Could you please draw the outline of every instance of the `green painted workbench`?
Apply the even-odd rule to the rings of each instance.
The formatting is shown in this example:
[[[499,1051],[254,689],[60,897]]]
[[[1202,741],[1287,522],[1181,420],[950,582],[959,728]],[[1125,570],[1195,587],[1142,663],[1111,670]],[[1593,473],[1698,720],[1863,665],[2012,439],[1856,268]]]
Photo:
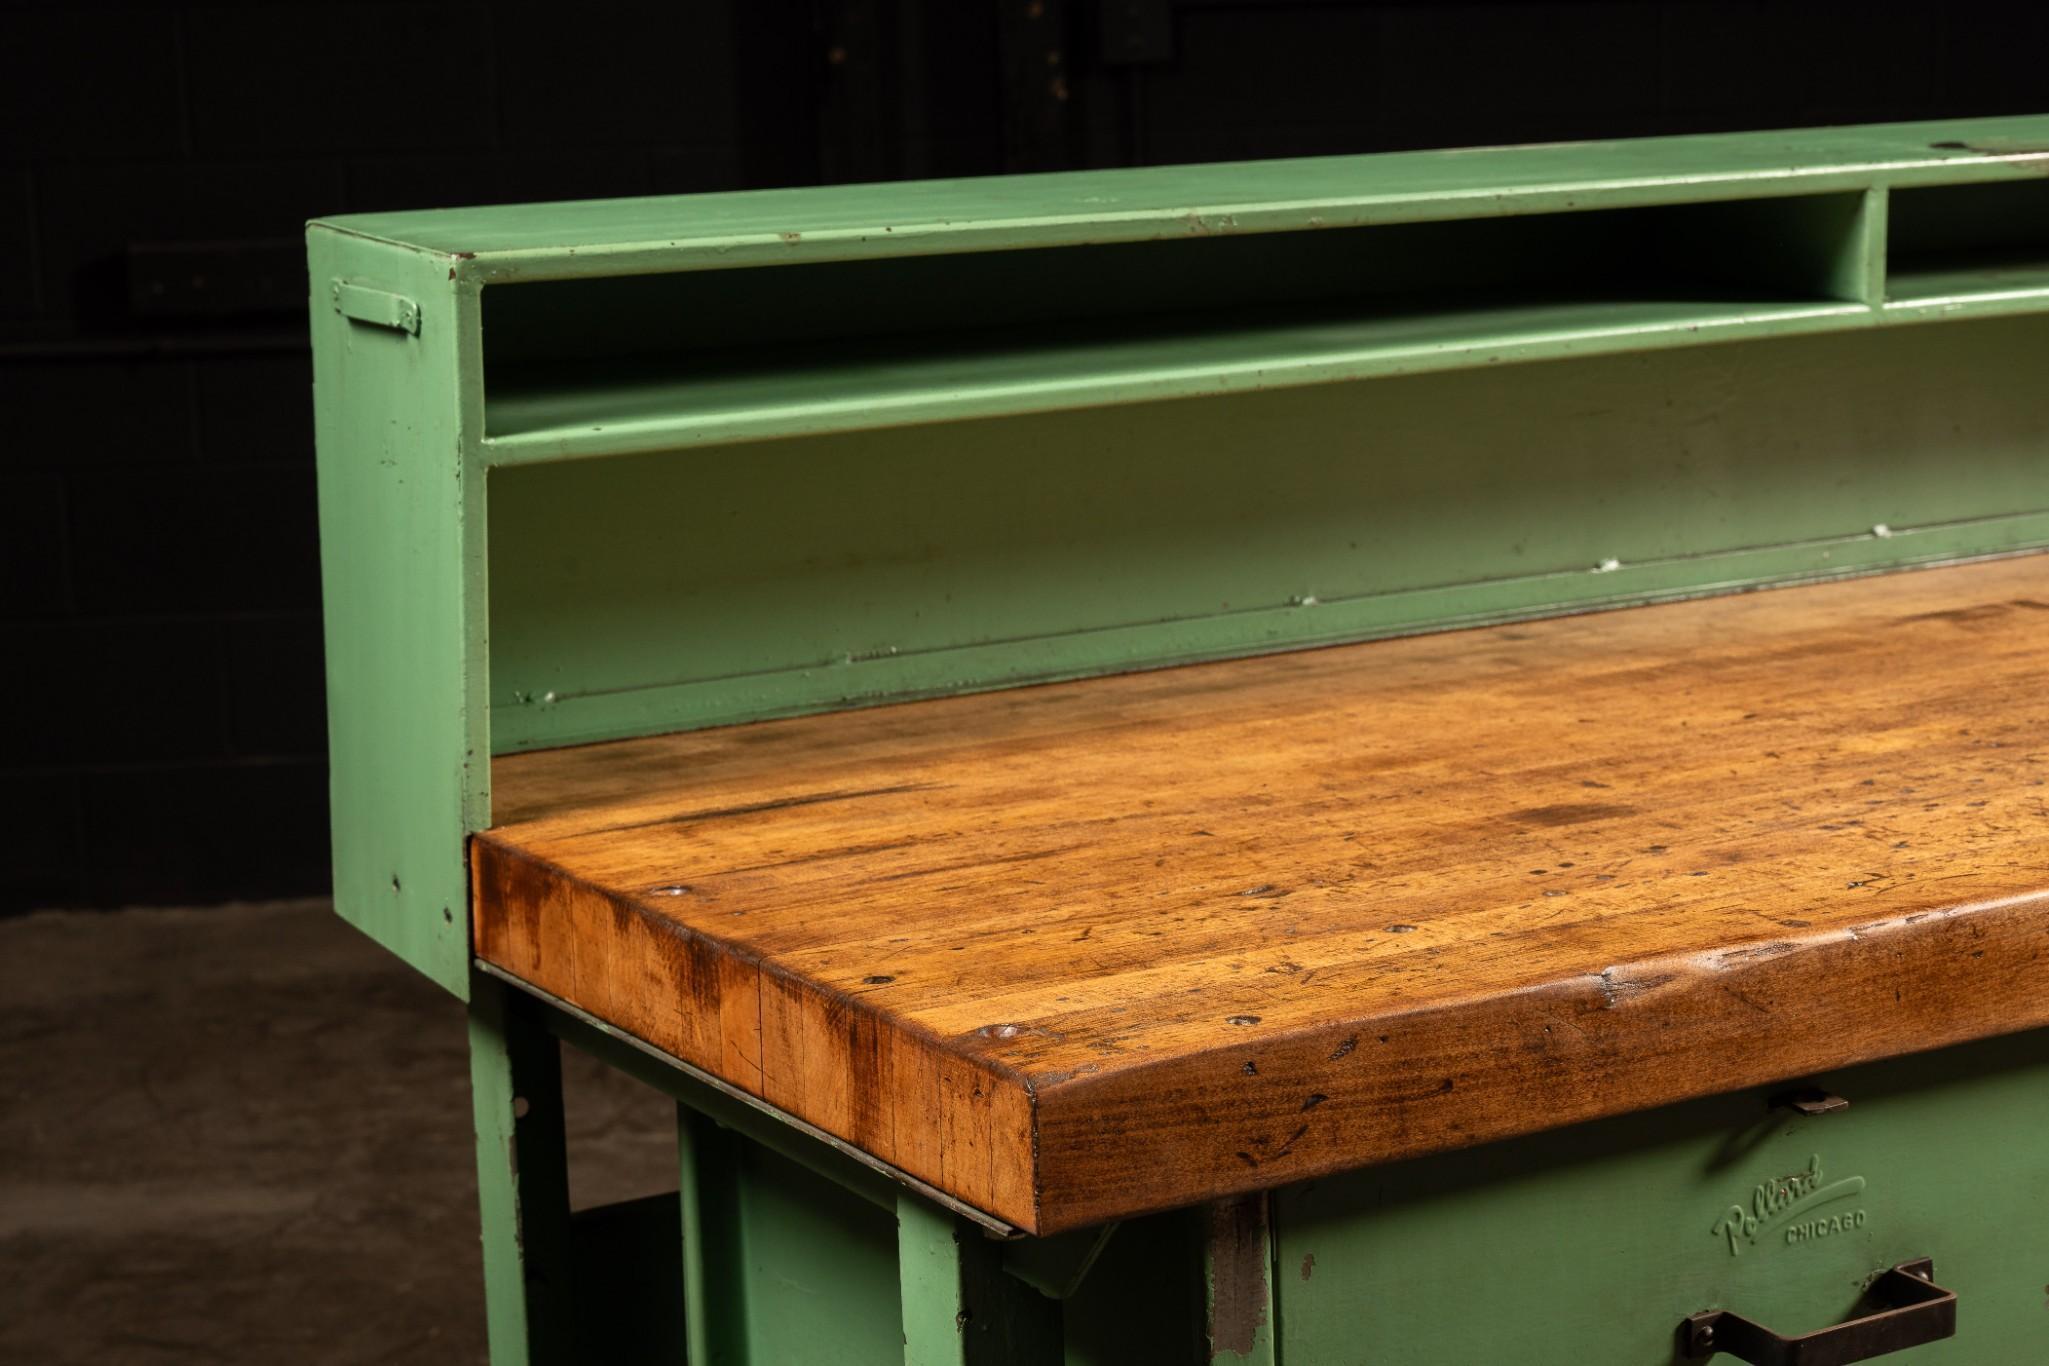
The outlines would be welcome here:
[[[1901,1362],[2009,1366],[2049,1352],[2049,982],[2029,975],[2049,936],[2049,820],[2026,691],[2032,589],[1981,602],[1949,566],[2049,550],[2049,116],[345,217],[309,227],[338,911],[468,1005],[493,1362],[1285,1362],[1292,1366],[1459,1366],[1480,1361],[1665,1366],[1686,1356],[1825,1364],[1868,1357],[1882,1330],[1755,1348],[1723,1310],[1803,1334],[1898,1303]],[[1403,706],[1525,657],[1599,659],[1608,621],[1647,620],[1627,688],[1672,686],[1673,726],[1693,725],[1687,668],[1689,623],[1740,656],[1750,617],[1689,617],[1693,600],[1891,572],[1944,602],[1870,668],[1900,671],[1912,718],[1870,693],[1842,723],[1890,754],[1945,740],[1983,789],[1921,798],[1894,848],[1948,831],[1911,888],[1859,920],[1831,903],[1735,939],[1661,944],[1666,955],[1741,954],[1818,966],[1769,978],[1757,1051],[1674,1016],[1564,1066],[1528,1040],[1551,1100],[1502,1118],[1475,1078],[1513,1073],[1497,1040],[1445,1072],[1461,1110],[1410,1123],[1414,1097],[1316,1090],[1300,1106],[1343,1130],[1311,1170],[1226,1145],[1200,1189],[1130,1176],[1055,1200],[1081,1149],[1147,1143],[1136,1100],[1089,1110],[1054,1148],[1055,1095],[1109,1095],[1122,1033],[1015,1023],[967,1043],[921,1022],[954,990],[870,970],[871,1001],[735,938],[753,972],[827,999],[832,1022],[879,1020],[1024,1087],[1026,1192],[958,1171],[982,1130],[876,1134],[840,1117],[869,1081],[826,1063],[772,1086],[766,1040],[691,1053],[700,996],[621,957],[556,971],[578,888],[613,896],[633,934],[724,947],[688,903],[715,833],[677,835],[675,877],[620,890],[549,845],[549,890],[530,894],[528,958],[480,939],[512,892],[472,868],[473,836],[510,850],[536,813],[494,802],[494,782],[660,736],[664,779],[788,745],[823,773],[836,732],[809,717],[887,706],[866,741],[929,763],[1001,725],[1027,750],[1089,758],[1140,704],[1099,690],[1141,670],[1225,669],[1175,693],[1219,725],[1235,697],[1301,698],[1323,674],[1230,673],[1265,655],[1356,647],[1346,678],[1423,671]],[[594,1053],[678,1101],[679,1197],[571,1211],[558,1063],[562,1044]],[[1820,715],[1863,636],[1827,626],[1883,605],[1814,597],[1812,634],[1773,636],[1771,687]],[[1587,795],[1518,807],[1531,827],[1650,817],[1623,780],[1568,775]],[[1076,876],[1038,926],[1076,911],[1114,929],[1154,884]],[[1094,739],[939,699],[1029,685],[1045,716],[1090,715]],[[1590,1009],[1672,998],[1683,970],[1619,980],[1589,955]],[[1378,958],[1332,952],[1330,1022],[1366,1011]],[[1321,1020],[1239,1010],[1228,1025],[1283,1049]],[[1880,1010],[1881,956],[1951,993]],[[829,866],[793,822],[757,827],[777,866]],[[1316,770],[1317,820],[1366,792],[1366,767]],[[719,791],[699,810],[786,822],[790,798]],[[842,913],[822,872],[792,914],[819,944]],[[1797,890],[1788,871],[1711,908],[1719,926]],[[1031,1069],[1057,1043],[1103,1046],[1105,1075]],[[1050,764],[1009,800],[1088,809]],[[944,817],[921,806],[877,814],[858,847],[881,859],[899,824]],[[1878,880],[1803,847],[1788,864],[1869,893]],[[945,890],[898,913],[907,942],[949,923]],[[1822,758],[1771,779],[1788,808],[1813,800]],[[1342,724],[1372,727],[1381,704],[1346,691]],[[1630,914],[1655,919],[1674,883],[1646,883]],[[1081,866],[1043,860],[1012,875],[1019,889]],[[1552,912],[1504,900],[1504,934]],[[1780,757],[1730,739],[1731,771]],[[1427,660],[1388,638],[1446,631]],[[1296,811],[1263,777],[1233,790]],[[1246,773],[1235,754],[1203,754],[1204,773]]]

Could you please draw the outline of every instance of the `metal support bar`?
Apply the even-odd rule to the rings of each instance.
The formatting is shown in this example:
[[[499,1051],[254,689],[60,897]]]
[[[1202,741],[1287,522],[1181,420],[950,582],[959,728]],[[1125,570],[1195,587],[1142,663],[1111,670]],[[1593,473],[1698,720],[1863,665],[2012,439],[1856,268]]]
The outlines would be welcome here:
[[[538,1020],[539,1009],[497,981],[480,976],[472,985],[468,1016],[489,1347],[492,1366],[545,1366],[570,1360],[573,1319],[569,1214],[559,1046]]]
[[[1019,1229],[955,1199],[910,1175],[596,1018],[543,991],[479,962],[479,971],[550,1007],[545,1013],[546,1027],[562,1040],[701,1113],[729,1129],[830,1180],[875,1205],[894,1211],[906,1189],[973,1222],[992,1236],[1008,1239],[1023,1236]]]
[[[898,1201],[898,1254],[905,1366],[1050,1366],[1063,1360],[1059,1304],[1034,1292],[1001,1272],[1001,1245],[990,1241],[953,1214],[907,1192]]]
[[[971,1319],[961,1275],[961,1250],[953,1217],[946,1212],[909,1196],[898,1201],[899,1270],[906,1366],[965,1366],[965,1331]]]
[[[683,1103],[677,1103],[679,1188],[683,1245],[682,1274],[687,1360],[693,1366],[707,1366],[743,1360],[740,1338],[742,1288],[735,1261],[738,1249],[736,1195],[729,1135],[704,1114]]]

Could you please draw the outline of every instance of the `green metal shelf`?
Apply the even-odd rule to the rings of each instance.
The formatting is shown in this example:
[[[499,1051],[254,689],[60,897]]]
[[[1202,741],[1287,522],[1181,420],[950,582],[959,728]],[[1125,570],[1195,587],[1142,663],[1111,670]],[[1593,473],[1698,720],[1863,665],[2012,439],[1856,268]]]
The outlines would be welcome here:
[[[728,442],[1088,407],[1099,403],[1174,398],[1693,343],[1723,337],[1815,330],[1861,320],[1870,312],[1862,304],[1613,300],[1525,304],[1365,317],[1267,320],[1248,326],[1148,332],[1102,340],[960,336],[882,357],[821,353],[807,364],[792,365],[786,352],[738,364],[716,361],[709,372],[597,378],[588,383],[553,382],[495,392],[486,409],[487,450],[494,464],[673,449]]]
[[[2049,257],[1987,261],[1966,260],[1950,264],[1892,266],[1887,277],[1887,307],[1892,308],[1939,308],[1986,312],[2035,311],[2049,307]]]
[[[1948,318],[2049,310],[2040,169],[2049,155],[2049,118],[2025,118],[1146,170],[374,216],[337,220],[336,229],[434,255],[463,296],[504,301],[482,309],[480,420],[468,431],[484,464],[510,465],[1053,411]],[[876,319],[857,340],[808,341],[803,311],[769,310],[788,333],[722,309],[766,268],[772,291],[819,289],[816,315]],[[976,299],[993,289],[988,317],[930,319],[889,336],[892,312],[905,297]],[[1161,306],[1161,261],[1205,237],[1204,261]],[[1631,254],[1661,226],[1679,225],[1681,252],[1655,263]],[[904,270],[860,277],[877,288],[834,287],[834,271],[894,261]],[[1088,252],[1139,251],[1136,286]],[[1588,252],[1579,279],[1548,278],[1557,253]],[[1313,257],[1348,303],[1302,286]],[[637,300],[602,286],[630,275],[657,293]],[[1038,317],[1043,299],[1075,299],[1073,315]],[[1267,269],[1283,282],[1269,297],[1244,296]],[[676,288],[682,277],[723,277],[706,295]],[[976,257],[977,274],[916,263]],[[1891,201],[1906,201],[1886,247]],[[1416,252],[1418,229],[1442,244]]]
[[[1940,307],[1942,315],[2049,311],[2049,269],[1967,269],[1907,275],[1896,283],[1886,311],[1843,302],[1610,300],[1522,303],[1352,317],[1267,318],[1244,325],[1154,330],[1086,340],[1060,334],[946,337],[876,356],[822,351],[796,362],[788,351],[672,362],[662,368],[629,367],[567,380],[558,365],[539,383],[507,381],[492,388],[486,404],[486,460],[495,465],[682,449],[707,445],[1327,383],[1502,364],[1841,330],[1917,320],[1916,310]]]

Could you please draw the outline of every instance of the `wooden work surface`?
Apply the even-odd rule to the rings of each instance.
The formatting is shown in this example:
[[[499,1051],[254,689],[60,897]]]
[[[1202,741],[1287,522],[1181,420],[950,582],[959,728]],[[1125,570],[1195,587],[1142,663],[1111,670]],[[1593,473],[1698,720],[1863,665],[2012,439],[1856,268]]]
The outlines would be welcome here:
[[[1043,1232],[2049,1022],[2049,556],[2040,556],[500,758],[493,765],[497,826],[474,841],[476,943],[481,958],[1015,1225]]]

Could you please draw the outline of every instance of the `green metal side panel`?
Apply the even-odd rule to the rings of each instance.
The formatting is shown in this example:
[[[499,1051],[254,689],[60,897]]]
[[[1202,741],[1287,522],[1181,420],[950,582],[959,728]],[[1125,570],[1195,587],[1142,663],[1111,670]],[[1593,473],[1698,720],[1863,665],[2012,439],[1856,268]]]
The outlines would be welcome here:
[[[1464,1366],[1484,1362],[1571,1362],[1578,1366],[1664,1366],[1675,1359],[1676,1329],[1686,1314],[1726,1307],[1785,1335],[1815,1331],[1850,1317],[1862,1288],[1878,1270],[1917,1257],[1933,1258],[1937,1283],[1958,1293],[1958,1336],[1901,1354],[1902,1366],[2005,1366],[2041,1361],[2049,1344],[2049,1168],[2039,1136],[2049,1131],[2049,1035],[2035,1033],[1849,1070],[1821,1080],[1851,1108],[1812,1119],[1766,1108],[1763,1093],[1742,1093],[1289,1188],[1276,1198],[1282,1360],[1290,1366]]]
[[[1369,636],[1477,620],[1694,593],[2049,544],[2049,400],[2041,380],[2049,319],[2021,317],[1414,377],[1259,394],[492,471],[493,736],[509,749]]]
[[[481,487],[464,467],[464,407],[479,391],[475,376],[475,295],[457,291],[445,262],[316,227],[309,232],[336,904],[342,915],[451,992],[467,995],[470,963],[464,837],[488,817],[488,777],[483,652]],[[419,308],[411,331],[396,312],[351,317],[340,310],[379,298],[407,300]],[[335,282],[355,285],[355,293],[337,300]]]

